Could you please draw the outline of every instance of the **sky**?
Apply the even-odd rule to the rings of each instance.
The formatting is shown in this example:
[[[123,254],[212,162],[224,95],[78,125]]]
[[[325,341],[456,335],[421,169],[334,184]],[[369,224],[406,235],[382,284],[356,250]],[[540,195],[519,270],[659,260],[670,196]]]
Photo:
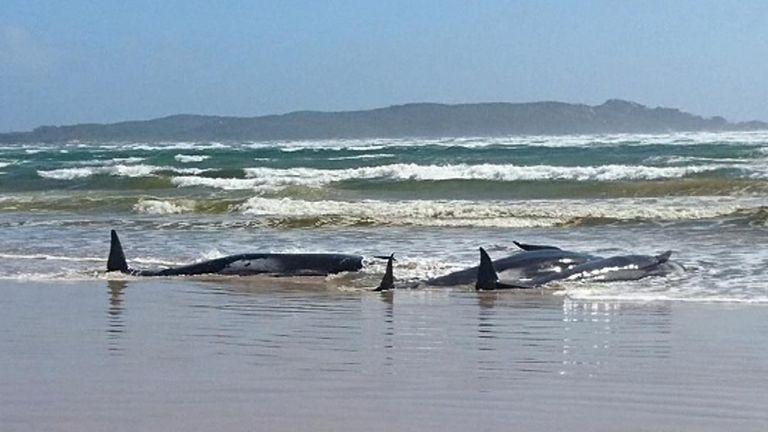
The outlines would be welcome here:
[[[598,104],[610,98],[628,99],[652,106],[668,106],[707,116],[722,115],[731,120],[768,119],[768,2],[762,0],[722,1],[458,1],[386,0],[322,1],[197,1],[193,0],[69,1],[2,0],[0,11],[0,132],[28,130],[37,126],[144,119],[180,113],[252,116],[303,110],[357,110],[413,102],[440,102],[444,103],[557,101]]]

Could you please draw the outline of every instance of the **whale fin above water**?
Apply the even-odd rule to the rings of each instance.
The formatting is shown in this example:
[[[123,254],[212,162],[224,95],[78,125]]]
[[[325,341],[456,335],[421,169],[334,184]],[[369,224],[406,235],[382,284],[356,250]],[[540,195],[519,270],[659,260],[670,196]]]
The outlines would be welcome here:
[[[499,282],[499,278],[491,259],[485,250],[481,247],[479,249],[481,258],[477,273],[477,277],[475,286],[476,290],[518,289],[528,289],[532,287],[520,283],[512,284],[503,282]]]
[[[519,248],[525,251],[544,250],[562,250],[558,247],[545,245],[538,245],[521,243],[516,241],[512,242]]]
[[[388,291],[394,288],[393,262],[396,261],[394,257],[394,252],[389,256],[376,256],[376,258],[387,259],[387,265],[385,273],[378,287],[373,291]]]
[[[480,254],[480,264],[478,268],[476,282],[475,286],[476,290],[495,290],[499,278],[490,258],[486,251],[481,247],[479,248]]]
[[[673,252],[670,250],[658,255],[655,257],[658,263],[659,264],[667,262],[670,258]]]
[[[119,271],[123,273],[128,273],[129,270],[125,256],[120,240],[115,230],[111,230],[111,235],[110,250],[107,265],[107,272],[115,271]]]

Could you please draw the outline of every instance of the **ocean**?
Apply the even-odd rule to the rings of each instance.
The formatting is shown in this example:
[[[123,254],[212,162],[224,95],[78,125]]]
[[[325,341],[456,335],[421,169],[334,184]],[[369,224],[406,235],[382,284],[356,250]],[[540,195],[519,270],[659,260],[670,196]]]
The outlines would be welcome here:
[[[183,425],[186,430],[240,430],[260,424],[267,430],[461,430],[481,424],[489,430],[627,430],[700,430],[766,430],[768,421],[764,408],[768,398],[768,132],[695,132],[645,135],[524,136],[492,138],[381,139],[284,142],[79,142],[0,145],[0,424],[3,430],[170,430]],[[372,256],[396,253],[395,276],[401,281],[419,280],[477,264],[481,245],[496,259],[515,252],[514,240],[603,255],[672,252],[687,272],[671,277],[612,283],[566,282],[532,293],[476,293],[469,287],[374,293],[385,264]],[[147,279],[105,273],[110,228],[120,233],[129,264],[135,267],[172,265],[244,252],[331,252],[363,254],[366,258],[363,272],[302,280],[290,278],[189,277]]]
[[[137,266],[172,264],[249,251],[358,253],[367,256],[395,253],[400,259],[396,275],[404,280],[428,277],[477,263],[477,247],[486,247],[495,258],[515,251],[512,240],[555,245],[597,254],[656,253],[668,250],[690,271],[680,279],[637,283],[632,289],[612,286],[564,286],[568,296],[652,300],[657,299],[768,302],[766,286],[768,209],[768,132],[730,133],[681,133],[662,135],[548,136],[482,138],[337,140],[313,142],[78,143],[6,145],[0,148],[0,257],[0,279],[102,279],[110,228],[121,232],[129,260]],[[353,288],[364,288],[383,268],[373,261],[367,267],[370,278],[342,279]]]

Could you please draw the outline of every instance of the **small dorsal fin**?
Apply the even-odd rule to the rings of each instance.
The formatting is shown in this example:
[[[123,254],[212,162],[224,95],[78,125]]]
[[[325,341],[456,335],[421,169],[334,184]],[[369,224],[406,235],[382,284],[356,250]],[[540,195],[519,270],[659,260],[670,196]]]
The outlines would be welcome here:
[[[491,259],[485,250],[481,247],[479,248],[480,254],[480,264],[478,268],[476,284],[475,286],[477,290],[493,290],[497,288],[497,283],[499,279],[492,262]]]
[[[119,238],[115,230],[111,230],[111,239],[110,250],[107,265],[107,271],[119,271],[127,274],[129,271],[123,249]]]
[[[387,258],[387,264],[385,273],[378,287],[373,291],[387,291],[393,289],[394,287],[393,262],[395,261],[394,254],[393,252],[389,257],[376,257],[379,258]]]
[[[673,252],[669,250],[665,252],[656,256],[656,259],[659,264],[667,262],[670,258]]]
[[[554,246],[542,245],[526,244],[515,241],[512,242],[519,248],[525,251],[544,250],[562,250],[559,248]]]

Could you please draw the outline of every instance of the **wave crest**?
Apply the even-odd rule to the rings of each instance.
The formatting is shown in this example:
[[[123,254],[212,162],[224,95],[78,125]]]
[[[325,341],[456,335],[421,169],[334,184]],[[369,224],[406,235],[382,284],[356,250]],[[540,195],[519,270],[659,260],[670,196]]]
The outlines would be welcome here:
[[[194,204],[187,201],[181,202],[175,202],[160,200],[148,200],[141,200],[133,206],[134,211],[139,213],[156,215],[173,214],[180,214],[194,210]]]
[[[181,163],[192,163],[201,162],[206,160],[211,157],[207,155],[192,155],[178,154],[174,156],[175,160]]]
[[[333,225],[396,225],[466,227],[498,227],[513,228],[603,224],[627,221],[674,221],[707,219],[761,211],[760,199],[739,200],[728,198],[685,198],[662,202],[652,199],[637,199],[549,201],[489,202],[455,201],[379,201],[371,200],[356,202],[334,201],[314,201],[254,197],[239,205],[233,206],[232,210],[248,215],[264,218],[266,225],[293,227]]]
[[[679,167],[634,166],[629,165],[577,166],[552,166],[546,165],[524,166],[508,164],[489,164],[471,165],[465,164],[441,165],[390,164],[380,166],[339,169],[324,169],[300,167],[286,169],[259,167],[244,169],[246,178],[222,178],[187,176],[174,177],[171,182],[180,187],[200,186],[230,190],[255,190],[272,191],[289,186],[321,187],[329,184],[348,181],[368,180],[393,181],[424,181],[477,180],[501,182],[530,181],[571,181],[584,182],[588,181],[603,182],[637,180],[677,179],[693,175],[725,169],[735,169],[731,165],[713,164]],[[754,173],[753,178],[760,177]]]
[[[195,168],[181,168],[147,165],[131,165],[118,164],[113,165],[90,167],[64,168],[49,170],[38,170],[37,173],[40,177],[55,180],[69,180],[80,179],[98,175],[107,175],[123,177],[144,177],[155,176],[162,172],[168,172],[182,174],[190,174],[194,175],[201,174],[210,170]]]

